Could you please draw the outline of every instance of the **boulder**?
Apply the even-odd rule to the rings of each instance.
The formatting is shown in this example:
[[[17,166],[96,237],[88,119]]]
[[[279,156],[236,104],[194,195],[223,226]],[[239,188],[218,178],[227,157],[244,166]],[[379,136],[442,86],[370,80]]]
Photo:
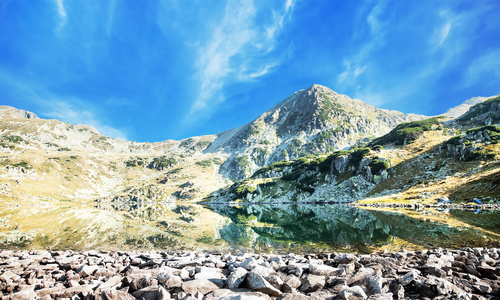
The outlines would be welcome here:
[[[247,274],[246,278],[247,286],[251,289],[267,294],[271,296],[281,296],[281,291],[277,289],[264,279],[261,275],[251,272]]]

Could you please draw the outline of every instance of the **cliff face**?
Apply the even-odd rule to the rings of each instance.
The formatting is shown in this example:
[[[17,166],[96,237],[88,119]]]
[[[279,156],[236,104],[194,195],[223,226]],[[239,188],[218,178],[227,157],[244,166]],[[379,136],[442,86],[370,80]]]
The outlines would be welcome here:
[[[421,116],[379,109],[365,103],[334,92],[330,89],[319,85],[314,85],[309,88],[295,93],[251,122],[241,127],[219,134],[205,152],[222,152],[230,155],[229,159],[221,166],[221,173],[225,176],[232,179],[241,179],[246,178],[259,168],[281,160],[289,160],[308,155],[329,152],[350,147],[356,144],[384,134],[388,132],[400,123],[425,118]]]

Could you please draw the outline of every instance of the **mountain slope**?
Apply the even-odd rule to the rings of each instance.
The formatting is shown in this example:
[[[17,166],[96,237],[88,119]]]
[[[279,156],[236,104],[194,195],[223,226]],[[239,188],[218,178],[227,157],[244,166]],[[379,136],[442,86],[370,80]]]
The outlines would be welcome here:
[[[500,126],[490,125],[500,123],[500,96],[472,106],[463,116],[451,121],[447,121],[440,117],[400,124],[388,134],[374,140],[366,147],[354,148],[348,151],[337,151],[327,155],[310,156],[290,161],[282,161],[257,170],[250,179],[237,182],[231,186],[214,194],[212,202],[269,202],[273,203],[304,202],[350,202],[371,196],[375,197],[364,202],[395,201],[407,201],[411,203],[434,203],[439,197],[448,197],[454,202],[460,202],[480,197],[494,201],[500,201],[500,159]]]
[[[251,175],[256,169],[281,160],[290,160],[310,154],[324,153],[347,148],[361,142],[365,142],[388,132],[397,125],[401,123],[426,118],[421,116],[376,108],[363,102],[335,93],[331,89],[318,85],[314,85],[309,88],[295,93],[263,114],[253,121],[241,127],[219,134],[209,147],[204,152],[209,153],[215,153],[220,152],[230,154],[229,158],[221,167],[221,173],[225,176],[232,179],[242,179]]]
[[[472,98],[467,100],[461,104],[455,107],[449,109],[443,114],[441,115],[443,116],[451,118],[456,118],[461,116],[467,112],[471,107],[477,104],[479,104],[488,100],[500,96],[498,95],[494,96],[486,97],[474,97]]]
[[[108,137],[99,134],[95,128],[85,125],[74,125],[56,120],[38,119],[35,114],[22,110],[2,105],[0,113],[0,203],[5,203],[44,200],[78,200],[85,201],[104,198],[113,201],[119,199],[142,201],[153,199],[160,201],[189,200],[203,197],[214,189],[225,185],[225,181],[218,174],[219,165],[226,159],[223,155],[201,154],[215,136],[194,137],[180,141],[167,141],[159,143],[136,143]]]

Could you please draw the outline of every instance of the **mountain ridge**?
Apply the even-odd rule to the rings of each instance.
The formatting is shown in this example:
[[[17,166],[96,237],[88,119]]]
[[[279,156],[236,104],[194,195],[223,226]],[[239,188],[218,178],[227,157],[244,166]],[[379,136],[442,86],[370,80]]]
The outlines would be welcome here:
[[[348,96],[339,94],[326,87],[316,84],[306,89],[296,92],[271,108],[252,121],[240,127],[218,134],[214,141],[205,151],[211,153],[222,152],[230,155],[228,161],[221,166],[221,171],[226,177],[241,179],[248,176],[259,167],[282,160],[294,159],[303,156],[320,152],[331,151],[350,147],[363,140],[387,133],[399,123],[426,118],[415,114],[405,114],[395,111],[380,109]]]
[[[36,118],[36,114],[21,109],[0,106],[0,191],[1,197],[18,201],[25,199],[69,199],[73,200],[106,199],[138,199],[154,192],[161,201],[190,201],[201,200],[216,189],[229,185],[235,180],[248,178],[261,167],[283,160],[293,161],[301,157],[340,150],[368,141],[392,129],[402,122],[426,117],[379,109],[362,102],[334,92],[324,86],[315,85],[297,92],[275,105],[253,121],[242,126],[214,135],[193,137],[178,141],[171,140],[155,143],[141,143],[110,138],[100,134],[93,127],[86,125],[74,125],[60,121]],[[138,194],[131,193],[133,187],[140,187]]]

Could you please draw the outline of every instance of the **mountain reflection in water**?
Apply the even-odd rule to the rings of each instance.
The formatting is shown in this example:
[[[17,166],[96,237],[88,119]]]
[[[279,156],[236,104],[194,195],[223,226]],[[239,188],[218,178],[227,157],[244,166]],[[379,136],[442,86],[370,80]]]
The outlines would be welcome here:
[[[344,205],[295,204],[271,205],[221,205],[205,206],[193,204],[141,202],[120,203],[95,203],[91,205],[72,205],[64,203],[42,207],[0,207],[0,247],[11,249],[35,249],[76,250],[99,249],[106,250],[121,249],[125,250],[142,249],[180,250],[254,252],[298,253],[342,251],[366,253],[385,250],[392,251],[442,247],[459,247],[500,246],[500,213],[483,211],[478,214],[468,211],[440,212],[436,210],[413,211],[409,210],[382,211],[361,209]]]

